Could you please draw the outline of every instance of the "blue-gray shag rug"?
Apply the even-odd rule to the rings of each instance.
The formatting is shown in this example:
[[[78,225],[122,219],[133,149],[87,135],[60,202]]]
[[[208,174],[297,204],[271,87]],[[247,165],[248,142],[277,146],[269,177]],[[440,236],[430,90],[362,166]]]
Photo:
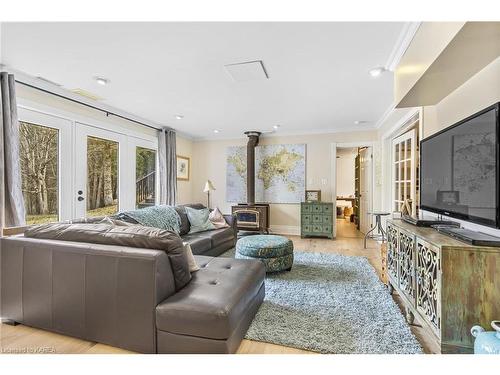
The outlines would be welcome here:
[[[265,283],[266,291],[265,299],[244,338],[323,353],[351,354],[411,354],[422,353],[422,348],[412,333],[398,307],[366,258],[333,254],[299,252],[295,250],[293,270],[267,275]],[[234,248],[221,256],[234,257]]]

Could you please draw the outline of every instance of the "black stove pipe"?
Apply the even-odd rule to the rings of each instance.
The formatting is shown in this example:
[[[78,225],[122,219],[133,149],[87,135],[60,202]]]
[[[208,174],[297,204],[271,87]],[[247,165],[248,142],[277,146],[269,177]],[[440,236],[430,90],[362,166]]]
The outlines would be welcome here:
[[[255,131],[248,131],[244,133],[248,137],[247,148],[247,205],[255,205],[255,147],[258,145],[261,132]]]

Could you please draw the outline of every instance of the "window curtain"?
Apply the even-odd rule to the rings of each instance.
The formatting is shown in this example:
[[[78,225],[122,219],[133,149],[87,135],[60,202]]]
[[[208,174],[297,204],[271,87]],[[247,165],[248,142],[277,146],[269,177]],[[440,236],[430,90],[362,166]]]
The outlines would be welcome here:
[[[25,225],[25,209],[22,191],[19,147],[19,123],[18,119],[14,76],[5,72],[0,72],[0,79],[0,151],[0,228]]]
[[[160,192],[160,204],[175,205],[176,203],[177,187],[177,174],[176,151],[176,133],[174,130],[167,128],[163,128],[159,133],[159,170]]]

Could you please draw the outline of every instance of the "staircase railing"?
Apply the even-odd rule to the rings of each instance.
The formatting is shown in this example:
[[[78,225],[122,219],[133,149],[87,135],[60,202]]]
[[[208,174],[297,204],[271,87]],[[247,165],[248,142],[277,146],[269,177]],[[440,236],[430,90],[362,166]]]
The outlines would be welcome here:
[[[154,196],[156,183],[155,185],[155,175],[156,171],[153,171],[141,178],[136,181],[136,203],[143,203],[149,198],[153,198]]]

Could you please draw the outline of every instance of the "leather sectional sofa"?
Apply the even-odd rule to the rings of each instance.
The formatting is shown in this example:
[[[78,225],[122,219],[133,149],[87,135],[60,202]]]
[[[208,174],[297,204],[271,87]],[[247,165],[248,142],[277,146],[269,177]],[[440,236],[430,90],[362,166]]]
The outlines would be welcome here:
[[[50,239],[30,238],[22,236],[0,238],[1,266],[1,317],[6,322],[15,322],[68,335],[144,353],[232,353],[236,351],[263,300],[265,292],[264,285],[265,272],[263,264],[258,261],[200,256],[194,256],[201,269],[191,274],[191,279],[183,288],[177,285],[169,254],[164,250],[92,243],[92,236],[85,242]],[[230,244],[229,240],[218,242],[211,237],[210,248],[205,248],[206,237],[189,238],[199,252],[214,254]]]

